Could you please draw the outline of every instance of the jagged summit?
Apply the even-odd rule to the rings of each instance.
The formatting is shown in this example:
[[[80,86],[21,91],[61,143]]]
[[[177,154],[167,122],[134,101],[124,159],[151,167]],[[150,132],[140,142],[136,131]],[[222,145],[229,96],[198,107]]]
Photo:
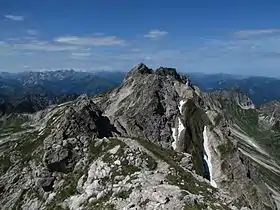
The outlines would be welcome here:
[[[125,81],[129,79],[130,78],[134,78],[136,77],[145,75],[146,76],[150,75],[164,77],[170,77],[175,79],[185,84],[189,82],[189,81],[188,77],[184,75],[180,75],[175,68],[164,67],[160,67],[160,68],[154,70],[148,67],[143,63],[139,63],[128,72],[125,78]]]
[[[131,69],[127,74],[125,78],[125,80],[126,80],[131,77],[135,77],[139,75],[150,74],[154,73],[153,72],[153,70],[149,68],[143,63],[140,63],[138,64]]]

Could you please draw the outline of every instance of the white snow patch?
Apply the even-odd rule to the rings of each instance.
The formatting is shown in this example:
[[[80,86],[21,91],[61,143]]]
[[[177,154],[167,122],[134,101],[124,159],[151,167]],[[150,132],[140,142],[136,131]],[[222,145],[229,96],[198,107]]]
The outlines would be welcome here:
[[[172,130],[172,134],[174,141],[172,143],[172,147],[175,151],[177,147],[177,135],[178,137],[177,133],[177,129],[175,128],[171,128]]]
[[[120,145],[118,145],[116,146],[107,152],[109,152],[111,154],[116,154],[119,149],[120,149]]]
[[[180,113],[183,114],[183,107],[186,102],[186,101],[181,100],[179,103],[180,104],[179,107]]]
[[[210,179],[210,183],[213,187],[217,188],[217,184],[216,183],[213,179],[212,174],[213,174],[212,171],[212,166],[211,159],[212,159],[210,150],[210,146],[207,133],[207,128],[208,127],[204,126],[203,136],[204,142],[203,144],[204,148],[206,154],[204,156],[204,160],[205,160],[207,164],[209,169]]]
[[[178,128],[171,128],[172,131],[172,135],[174,140],[172,143],[172,147],[175,151],[177,148],[177,144],[179,140],[181,134],[185,128],[181,120],[180,119],[179,117],[178,119],[179,123],[178,124]],[[180,114],[183,114],[183,107],[186,102],[187,101],[181,100],[179,103],[179,108]]]
[[[122,165],[121,164],[120,160],[116,160],[115,162],[114,160],[114,164],[118,165]]]
[[[172,135],[174,139],[174,141],[172,143],[172,147],[175,151],[177,149],[177,145],[179,140],[182,133],[185,129],[185,128],[180,118],[178,118],[178,128],[172,128]]]
[[[181,120],[179,119],[181,118],[178,118],[179,122],[178,133],[178,139],[185,128]]]

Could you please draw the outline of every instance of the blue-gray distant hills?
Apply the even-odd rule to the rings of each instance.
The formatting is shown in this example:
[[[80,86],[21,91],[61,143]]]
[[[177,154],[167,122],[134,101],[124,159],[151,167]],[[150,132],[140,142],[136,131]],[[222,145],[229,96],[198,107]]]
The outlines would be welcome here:
[[[72,100],[81,94],[94,95],[105,92],[121,84],[127,72],[115,71],[86,72],[70,70],[59,70],[57,71],[31,72],[10,73],[6,72],[0,72],[0,114],[15,112],[34,112],[56,103]],[[280,79],[276,78],[262,77],[250,76],[252,77],[239,76],[228,74],[218,74],[184,73],[191,78],[192,83],[198,86],[204,91],[208,92],[216,90],[237,89],[245,93],[251,98],[255,105],[259,106],[265,103],[280,99]]]
[[[259,106],[265,103],[276,100],[280,100],[280,79],[276,78],[265,77],[255,76],[239,76],[228,74],[212,74],[206,75],[208,74],[194,73],[188,73],[193,83],[199,86],[201,90],[209,92],[214,90],[235,89],[241,90],[241,91],[246,93],[251,99],[255,105]]]
[[[72,70],[60,70],[58,71],[30,72],[10,73],[4,72],[0,73],[0,114],[14,112],[33,112],[42,109],[51,104],[58,103],[74,99],[79,95],[85,93],[89,95],[95,95],[106,91],[117,86],[121,83],[125,73],[113,72],[100,72],[96,73],[86,72],[80,72]]]

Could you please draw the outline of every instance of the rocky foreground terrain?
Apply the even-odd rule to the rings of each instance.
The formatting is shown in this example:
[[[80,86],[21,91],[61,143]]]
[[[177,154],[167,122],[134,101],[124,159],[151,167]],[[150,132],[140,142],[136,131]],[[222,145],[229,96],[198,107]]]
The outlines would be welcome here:
[[[280,135],[278,103],[272,103],[257,110],[253,103],[245,94],[239,92],[221,91],[204,93],[190,83],[189,78],[178,74],[175,69],[163,68],[152,70],[143,64],[139,64],[128,73],[121,86],[101,95],[94,97],[82,95],[75,100],[62,104],[51,106],[34,114],[13,114],[2,116],[0,123],[0,209],[74,209],[190,209],[218,209],[245,210],[280,209]]]

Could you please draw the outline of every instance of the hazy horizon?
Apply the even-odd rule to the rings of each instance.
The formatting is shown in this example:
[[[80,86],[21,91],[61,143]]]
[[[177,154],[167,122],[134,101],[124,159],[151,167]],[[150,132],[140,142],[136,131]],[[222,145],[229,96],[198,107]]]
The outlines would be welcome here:
[[[99,73],[103,73],[101,72],[108,73],[121,73],[125,74],[129,72],[132,69],[124,70],[105,70],[91,71],[75,69],[45,69],[43,70],[26,70],[14,72],[2,71],[0,69],[0,75],[1,73],[16,74],[24,73],[37,72],[46,72],[65,71],[71,71],[89,73],[94,74]],[[183,72],[176,69],[176,71],[180,74],[189,74],[199,76],[197,75],[206,76],[213,76],[217,75],[232,76],[236,79],[237,78],[243,78],[258,77],[262,77],[274,79],[280,79],[280,76],[276,76],[256,75],[245,75],[230,73],[218,72],[214,73],[196,72]],[[157,68],[153,69],[154,70]]]

